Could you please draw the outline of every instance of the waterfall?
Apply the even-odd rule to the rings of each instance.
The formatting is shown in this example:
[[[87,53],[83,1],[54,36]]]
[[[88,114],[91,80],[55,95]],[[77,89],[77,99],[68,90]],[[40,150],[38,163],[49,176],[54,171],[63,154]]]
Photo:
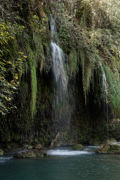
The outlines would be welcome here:
[[[104,71],[103,69],[102,78],[102,84],[104,91],[105,95],[105,99],[106,105],[108,102],[107,98],[108,94],[108,86],[105,72]]]
[[[54,128],[56,131],[57,132],[65,129],[68,125],[70,115],[69,111],[68,98],[68,83],[67,76],[65,68],[65,57],[63,51],[59,46],[58,44],[58,40],[56,28],[55,22],[52,16],[50,18],[51,37],[51,46],[52,64],[52,68],[54,79],[54,93],[53,110],[53,118],[52,116]]]
[[[109,116],[108,111],[108,98],[107,100],[108,92],[108,87],[105,71],[104,73],[104,69],[103,68],[102,77],[102,85],[105,93],[105,97],[106,109],[106,117],[107,125],[106,123],[107,127],[107,139],[109,139],[109,119],[108,114]]]
[[[64,55],[62,50],[55,42],[51,42],[52,56],[52,64],[53,62],[52,67],[56,83],[57,85],[57,83],[59,84],[60,82],[61,88],[62,91],[67,91],[67,82],[66,73],[64,69],[64,63],[63,65],[64,61],[63,63],[64,57]]]
[[[100,64],[101,69],[102,73],[102,87],[105,94],[105,103],[107,104],[108,88],[108,85],[106,75],[101,62],[99,62]]]
[[[106,123],[107,127],[107,139],[109,139],[109,119],[108,114],[109,116],[108,109],[108,85],[106,75],[101,62],[100,61],[100,65],[102,73],[102,85],[105,95],[105,107],[106,119],[107,123],[106,121],[107,125]]]

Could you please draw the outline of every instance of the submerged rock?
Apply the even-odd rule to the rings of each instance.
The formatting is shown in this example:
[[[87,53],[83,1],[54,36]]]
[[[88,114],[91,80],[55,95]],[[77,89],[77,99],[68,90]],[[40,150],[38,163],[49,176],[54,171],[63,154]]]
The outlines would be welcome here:
[[[72,149],[75,150],[83,150],[84,148],[85,147],[81,144],[76,144],[72,146]]]
[[[0,156],[3,156],[4,154],[4,152],[1,148],[0,150]]]

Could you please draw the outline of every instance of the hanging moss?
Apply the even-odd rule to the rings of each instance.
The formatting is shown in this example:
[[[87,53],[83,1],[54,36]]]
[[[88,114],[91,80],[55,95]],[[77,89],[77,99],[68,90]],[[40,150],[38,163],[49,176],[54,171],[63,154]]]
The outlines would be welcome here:
[[[72,49],[69,55],[69,64],[70,70],[70,74],[74,76],[78,73],[79,68],[78,67],[78,55],[75,49]]]
[[[29,47],[29,44],[27,48],[29,60],[30,66],[31,80],[31,103],[30,101],[31,112],[32,118],[33,118],[36,112],[36,100],[37,88],[37,84],[36,69],[36,62],[37,64],[35,57],[34,51]]]
[[[109,93],[108,95],[110,104],[112,107],[113,113],[115,114],[119,114],[120,112],[120,107],[119,109],[120,105],[120,80],[119,76],[116,76],[111,70],[108,66],[105,66],[105,70],[108,84],[109,88],[108,86],[108,93]]]
[[[98,88],[91,89],[90,86],[95,87],[94,83],[96,82],[95,78],[101,79],[96,86],[101,87],[99,97],[103,97],[103,102],[105,97],[101,95],[106,93],[103,86],[102,77],[104,72],[99,70],[102,65],[103,70],[105,65],[112,72],[113,80],[115,76],[119,76],[120,66],[119,62],[120,58],[119,52],[120,50],[119,46],[120,42],[120,23],[119,18],[120,14],[119,5],[119,1],[117,0],[114,1],[110,0],[104,1],[92,0],[79,0],[75,2],[72,2],[71,9],[69,9],[64,1],[57,3],[56,1],[55,6],[60,6],[59,10],[56,10],[55,14],[57,21],[59,37],[61,46],[66,54],[70,57],[69,70],[72,74],[76,70],[81,66],[82,72],[82,80],[83,88],[85,99],[87,98],[87,94],[91,91],[95,93],[99,93],[94,90]],[[113,89],[108,95],[109,103],[113,104],[112,109],[117,108],[119,99],[113,98],[110,94],[114,93]],[[119,83],[115,83],[117,85],[114,85],[117,93],[119,87]],[[109,83],[109,88],[114,89],[111,86],[112,84]],[[73,49],[76,49],[76,55],[73,50]],[[109,81],[106,74],[107,81]],[[70,15],[72,11],[72,16]],[[117,81],[119,82],[119,77]]]
[[[35,66],[31,66],[31,92],[32,90],[31,97],[31,113],[33,118],[36,112],[36,102],[37,88],[37,82],[36,71],[36,67]]]

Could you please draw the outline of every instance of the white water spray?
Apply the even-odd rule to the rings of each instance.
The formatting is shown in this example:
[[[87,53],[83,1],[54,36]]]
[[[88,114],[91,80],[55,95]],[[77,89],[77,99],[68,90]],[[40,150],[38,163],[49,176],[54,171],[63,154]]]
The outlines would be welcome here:
[[[54,127],[56,131],[57,132],[62,129],[66,128],[68,125],[70,115],[70,111],[68,107],[68,87],[67,89],[68,83],[67,76],[65,68],[65,59],[63,51],[59,46],[58,43],[57,32],[55,22],[52,16],[50,18],[51,37],[51,46],[52,64],[52,69],[54,77],[55,86],[54,90],[54,94],[53,111],[53,123],[55,127]]]
[[[90,155],[95,154],[96,150],[100,147],[98,146],[87,146],[83,149],[85,150],[73,150],[69,147],[63,147],[55,149],[48,150],[47,153],[49,156],[71,156],[86,155]]]
[[[64,57],[64,55],[62,50],[55,42],[51,42],[52,54],[52,56],[53,66],[52,66],[55,79],[56,83],[60,83],[61,87],[61,89],[64,89],[62,90],[67,91],[67,82],[66,73],[64,69],[64,63],[63,65],[64,61],[63,63]]]
[[[94,154],[94,152],[84,151],[80,151],[66,150],[61,150],[57,149],[59,150],[50,150],[46,153],[50,156],[74,156],[83,155],[87,155]]]
[[[105,101],[107,105],[107,101],[108,91],[108,85],[106,75],[104,70],[102,66],[102,63],[100,61],[100,65],[102,72],[102,85],[105,95]]]
[[[105,101],[106,105],[105,109],[106,113],[106,117],[107,125],[106,123],[107,127],[107,137],[109,140],[109,124],[108,111],[108,85],[106,75],[101,62],[100,61],[100,65],[102,72],[102,85],[105,95]]]

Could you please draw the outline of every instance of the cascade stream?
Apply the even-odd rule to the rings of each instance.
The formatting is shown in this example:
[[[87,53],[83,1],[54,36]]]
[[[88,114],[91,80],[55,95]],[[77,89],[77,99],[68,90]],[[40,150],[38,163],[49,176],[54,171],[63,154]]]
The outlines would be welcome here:
[[[106,118],[106,127],[107,125],[106,129],[107,127],[107,139],[109,139],[109,119],[108,115],[109,117],[108,110],[108,85],[106,76],[103,66],[102,68],[102,64],[100,61],[100,65],[102,72],[102,85],[103,91],[105,98],[105,106],[104,110],[105,108]]]
[[[52,116],[55,131],[58,132],[59,130],[63,130],[65,128],[69,126],[70,112],[68,106],[69,108],[68,101],[68,85],[67,74],[65,68],[65,57],[62,49],[59,47],[58,42],[56,27],[55,22],[52,16],[50,18],[51,37],[51,46],[52,64],[52,68],[54,79],[54,91],[53,114],[53,118]]]

